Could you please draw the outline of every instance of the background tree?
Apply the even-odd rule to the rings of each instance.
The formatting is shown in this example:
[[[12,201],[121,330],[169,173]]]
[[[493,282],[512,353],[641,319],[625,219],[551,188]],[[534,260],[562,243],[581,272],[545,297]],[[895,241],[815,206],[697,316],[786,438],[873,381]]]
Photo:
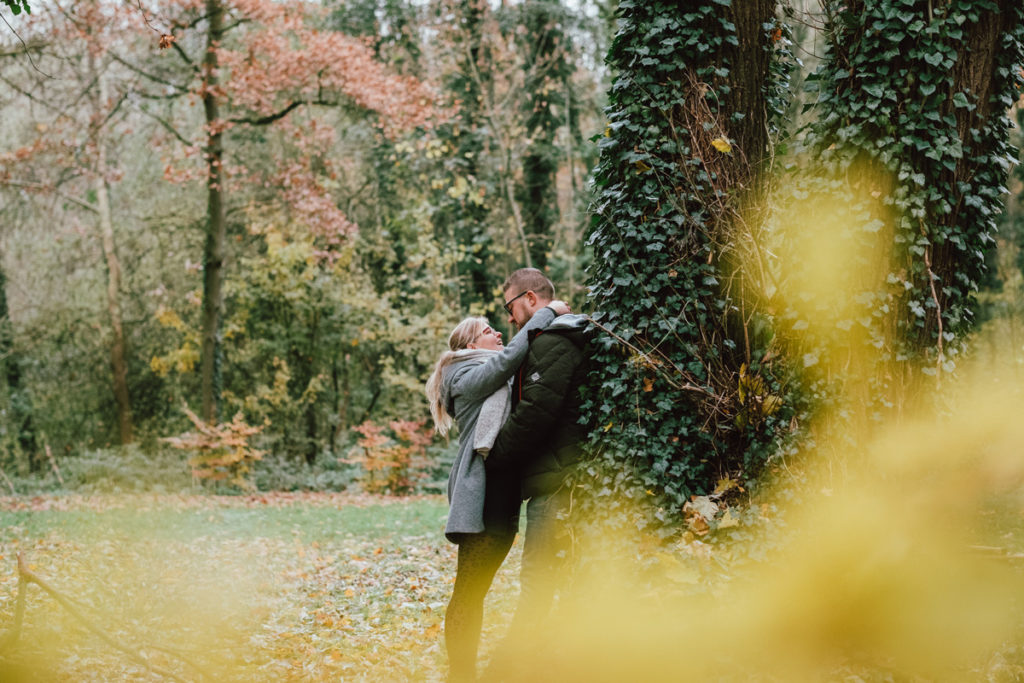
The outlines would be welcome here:
[[[1009,160],[1015,156],[1009,144],[1007,112],[1018,96],[1024,59],[1024,11],[1016,2],[942,2],[927,6],[893,0],[825,4],[827,53],[812,81],[818,94],[817,116],[808,133],[810,179],[799,189],[813,200],[795,202],[792,213],[807,208],[807,222],[789,235],[792,248],[800,242],[828,246],[819,252],[818,267],[794,258],[789,283],[797,293],[813,286],[833,293],[810,298],[816,306],[793,313],[796,319],[815,319],[810,332],[822,334],[816,356],[835,380],[840,365],[851,379],[847,384],[865,417],[896,413],[939,397],[943,376],[951,372],[965,348],[968,333],[974,328],[973,298],[986,274],[986,260],[994,248],[997,219],[1002,207]],[[834,274],[823,280],[822,263]]]
[[[566,23],[568,15],[558,2],[544,0],[525,2],[520,9],[522,31],[518,43],[523,53],[524,83],[526,93],[524,131],[529,142],[523,158],[522,180],[517,189],[517,195],[523,210],[524,231],[528,249],[528,263],[542,269],[546,268],[552,247],[553,231],[560,219],[557,197],[556,173],[561,165],[563,150],[555,143],[558,130],[565,125],[568,139],[572,139],[575,132],[571,79],[574,66]]]
[[[225,158],[225,132],[237,126],[269,126],[283,120],[300,106],[335,106],[343,99],[379,113],[385,135],[426,124],[433,96],[414,80],[390,75],[374,60],[371,50],[362,43],[340,33],[319,31],[304,6],[287,8],[272,3],[249,1],[228,4],[210,0],[201,16],[191,7],[171,22],[182,31],[202,29],[205,43],[202,60],[188,54],[186,47],[196,39],[187,35],[172,44],[194,79],[189,87],[178,77],[179,91],[195,93],[204,103],[204,115],[207,206],[201,362],[202,417],[213,420],[219,391],[219,351],[222,310],[223,267],[227,256],[226,194],[232,181],[224,173],[244,174],[245,164],[239,157]],[[333,245],[353,226],[336,208],[325,216],[306,211],[304,218],[315,222],[307,227]],[[293,168],[288,180],[293,190],[284,198],[301,201],[327,196],[315,170]]]
[[[58,7],[51,13],[35,18],[28,26],[37,54],[42,45],[52,58],[47,62],[52,74],[37,69],[30,63],[24,73],[33,81],[31,86],[12,84],[20,94],[36,103],[46,114],[36,124],[33,138],[12,157],[8,175],[0,182],[26,191],[55,194],[78,210],[86,211],[101,249],[106,272],[106,309],[111,385],[116,407],[116,423],[119,443],[126,444],[133,440],[133,419],[128,381],[127,356],[122,309],[122,268],[118,257],[109,187],[123,178],[123,170],[108,161],[108,150],[124,128],[124,86],[111,94],[108,84],[119,65],[114,64],[107,50],[117,44],[117,33],[123,25],[124,15],[120,12],[103,13],[95,3],[81,3],[69,9]],[[79,144],[77,151],[53,142],[56,136],[68,136]]]
[[[31,399],[23,384],[22,357],[14,347],[13,328],[8,312],[6,289],[7,282],[4,273],[0,269],[0,366],[5,390],[2,403],[6,419],[0,443],[16,463],[18,454],[24,454],[30,470],[39,470],[40,461],[38,447],[31,406]]]

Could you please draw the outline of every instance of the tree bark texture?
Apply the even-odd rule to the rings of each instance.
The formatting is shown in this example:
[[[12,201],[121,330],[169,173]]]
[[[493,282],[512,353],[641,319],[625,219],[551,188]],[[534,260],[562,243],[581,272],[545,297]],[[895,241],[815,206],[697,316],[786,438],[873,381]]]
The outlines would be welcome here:
[[[206,422],[213,423],[218,419],[221,386],[221,348],[220,329],[223,306],[223,291],[226,221],[224,203],[225,189],[222,169],[223,143],[220,115],[220,91],[218,85],[218,59],[216,51],[224,31],[223,7],[220,0],[207,0],[206,7],[208,19],[207,46],[203,62],[203,87],[202,94],[207,132],[206,154],[208,175],[207,182],[207,223],[204,256],[204,277],[201,345],[201,391],[202,399],[201,416]]]
[[[120,301],[121,279],[121,267],[116,251],[108,184],[106,179],[107,167],[107,152],[102,129],[96,128],[94,141],[97,149],[96,169],[94,173],[94,190],[96,194],[96,204],[103,251],[107,272],[107,308],[111,329],[110,358],[114,393],[117,409],[117,420],[120,444],[127,444],[133,442],[133,421],[130,394],[127,381],[126,346]],[[96,71],[97,87],[94,99],[94,119],[98,125],[102,122],[107,96],[106,80],[103,73]]]

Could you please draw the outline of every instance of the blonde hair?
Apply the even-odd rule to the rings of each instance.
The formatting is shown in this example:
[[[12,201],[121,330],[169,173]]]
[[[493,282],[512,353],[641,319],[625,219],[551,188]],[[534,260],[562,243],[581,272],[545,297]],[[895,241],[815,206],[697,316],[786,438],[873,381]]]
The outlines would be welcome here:
[[[446,435],[452,426],[453,418],[447,412],[446,401],[442,394],[443,371],[456,358],[456,352],[468,348],[469,344],[475,341],[489,324],[485,318],[479,317],[471,317],[463,320],[454,328],[449,337],[448,342],[449,349],[443,352],[439,358],[431,375],[426,384],[426,393],[437,432],[442,435]]]

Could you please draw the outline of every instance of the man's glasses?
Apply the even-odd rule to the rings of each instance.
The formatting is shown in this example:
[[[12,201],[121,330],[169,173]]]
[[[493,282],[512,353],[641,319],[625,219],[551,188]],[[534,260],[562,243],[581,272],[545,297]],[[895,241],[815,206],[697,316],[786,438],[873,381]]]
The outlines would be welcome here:
[[[527,290],[514,297],[510,300],[504,303],[503,307],[507,314],[511,315],[512,311],[511,310],[512,305],[514,301],[523,296],[531,290]]]

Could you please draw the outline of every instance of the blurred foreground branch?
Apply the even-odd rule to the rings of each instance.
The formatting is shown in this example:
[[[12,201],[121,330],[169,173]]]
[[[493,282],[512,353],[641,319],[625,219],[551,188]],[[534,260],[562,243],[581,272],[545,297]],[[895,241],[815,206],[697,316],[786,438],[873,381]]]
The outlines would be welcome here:
[[[20,636],[23,621],[28,583],[34,583],[55,600],[92,633],[112,647],[124,653],[134,662],[156,674],[172,680],[184,683],[185,680],[171,672],[155,665],[138,651],[142,648],[125,645],[107,633],[104,629],[82,614],[72,601],[28,568],[21,553],[18,553],[18,590],[16,601],[14,625],[11,630],[0,642],[0,654],[4,654],[15,646]],[[203,668],[180,654],[164,648],[154,648],[177,658],[194,669],[206,678],[212,678]]]

